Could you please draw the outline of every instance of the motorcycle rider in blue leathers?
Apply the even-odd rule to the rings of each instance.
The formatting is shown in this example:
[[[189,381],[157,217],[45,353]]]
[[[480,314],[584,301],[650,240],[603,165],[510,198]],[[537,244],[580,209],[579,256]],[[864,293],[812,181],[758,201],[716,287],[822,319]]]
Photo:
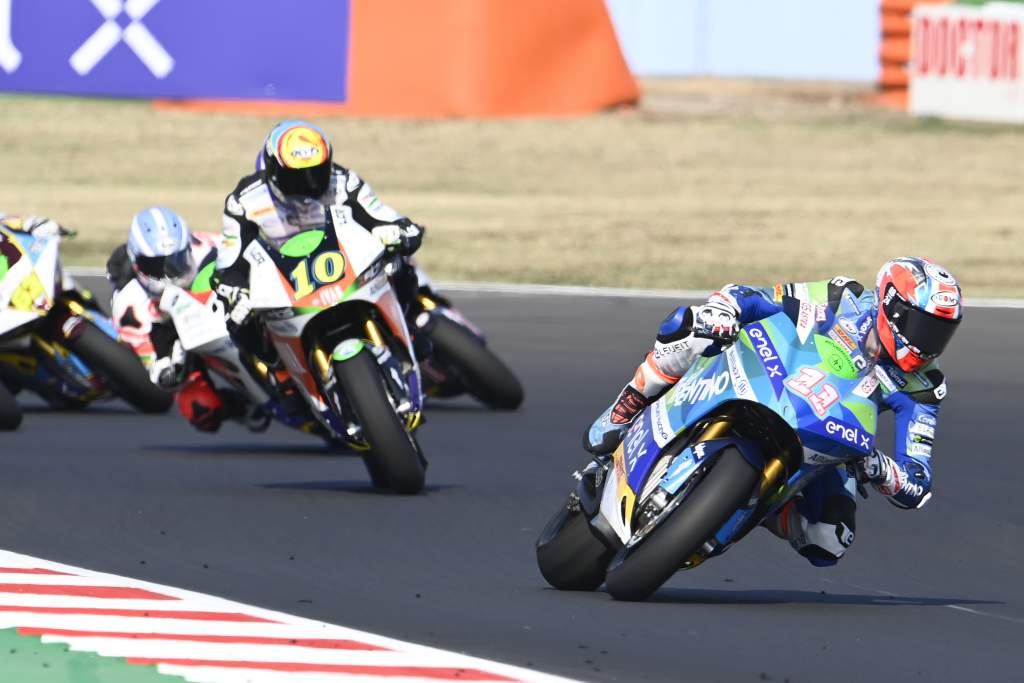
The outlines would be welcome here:
[[[834,467],[812,482],[764,525],[816,566],[833,566],[853,543],[855,528],[855,496],[858,482],[869,482],[895,506],[906,509],[921,508],[931,496],[931,454],[940,405],[947,392],[945,379],[936,362],[962,319],[960,287],[951,274],[940,266],[923,258],[901,257],[884,264],[872,292],[850,278],[836,277],[829,281],[787,284],[763,289],[730,284],[712,295],[705,304],[675,309],[661,325],[653,348],[614,402],[584,434],[584,447],[601,460],[616,448],[635,417],[683,376],[698,356],[715,354],[737,339],[741,327],[785,310],[799,327],[824,318],[827,309],[834,315],[846,296],[858,317],[837,318],[837,336],[848,348],[854,361],[867,368],[878,408],[894,412],[896,432],[894,456],[890,457],[877,450],[856,465],[857,477],[852,478],[845,467]]]

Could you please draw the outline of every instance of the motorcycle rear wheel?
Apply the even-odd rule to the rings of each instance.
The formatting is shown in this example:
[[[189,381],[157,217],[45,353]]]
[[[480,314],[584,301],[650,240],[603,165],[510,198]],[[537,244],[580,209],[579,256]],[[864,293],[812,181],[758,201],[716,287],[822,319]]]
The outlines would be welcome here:
[[[23,415],[19,405],[13,395],[1,381],[0,384],[0,430],[13,430],[17,429],[22,421]]]
[[[524,398],[523,386],[513,372],[488,348],[473,334],[448,318],[438,315],[430,335],[434,348],[434,353],[440,363],[455,374],[471,394],[490,408],[501,410],[515,410],[520,406]]]
[[[590,591],[595,590],[604,582],[608,565],[614,554],[593,533],[585,514],[578,507],[578,501],[575,509],[569,500],[548,522],[537,541],[536,548],[538,566],[545,580],[552,586],[560,590]]]
[[[79,357],[112,388],[117,395],[142,413],[165,413],[173,404],[173,395],[157,387],[150,379],[145,369],[134,353],[120,344],[86,319],[81,332],[67,343],[68,348]]]
[[[375,486],[388,488],[400,494],[417,494],[423,489],[425,482],[425,463],[413,435],[408,432],[390,402],[378,364],[370,351],[363,350],[347,360],[334,362],[334,369],[345,396],[358,419],[371,450],[363,457]]]
[[[724,450],[705,477],[671,515],[637,544],[624,547],[611,562],[606,579],[607,591],[617,600],[637,601],[646,599],[666,581],[746,502],[762,473],[750,465],[736,448],[729,447]]]

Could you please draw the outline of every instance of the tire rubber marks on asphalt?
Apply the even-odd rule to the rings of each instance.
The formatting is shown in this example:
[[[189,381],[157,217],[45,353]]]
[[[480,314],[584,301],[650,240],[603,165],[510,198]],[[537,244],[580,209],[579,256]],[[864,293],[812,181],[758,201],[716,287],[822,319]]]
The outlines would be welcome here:
[[[284,681],[429,680],[563,682],[569,680],[433,648],[425,647],[179,589],[58,564],[0,550],[0,629],[16,628],[19,635],[41,637],[44,643],[62,643],[77,651],[125,659],[129,664],[155,665],[160,673],[205,683]],[[3,676],[3,664],[0,660],[0,680]]]

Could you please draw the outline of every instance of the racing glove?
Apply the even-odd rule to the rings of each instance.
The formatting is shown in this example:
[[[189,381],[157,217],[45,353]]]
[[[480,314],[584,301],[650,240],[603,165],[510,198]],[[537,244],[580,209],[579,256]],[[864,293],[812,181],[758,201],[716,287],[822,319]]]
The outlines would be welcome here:
[[[185,374],[186,354],[180,342],[176,340],[172,347],[171,353],[167,356],[159,358],[150,365],[149,372],[151,381],[162,389],[173,390],[184,384]]]
[[[244,324],[250,315],[252,308],[250,300],[250,293],[248,288],[228,285],[222,283],[217,285],[217,295],[224,302],[228,315],[228,320],[236,326],[240,326]]]
[[[871,483],[877,491],[883,495],[890,496],[895,495],[901,488],[900,468],[896,464],[894,460],[877,449],[873,449],[872,453],[855,464],[858,482],[863,483]]]
[[[707,303],[699,306],[692,307],[693,317],[693,332],[694,337],[709,339],[717,342],[728,343],[735,341],[739,334],[740,326],[738,318],[739,311],[724,299],[713,296]]]
[[[422,229],[413,223],[404,228],[396,224],[385,224],[371,229],[371,233],[383,244],[389,253],[397,253],[403,255],[411,255],[419,246],[422,239]]]

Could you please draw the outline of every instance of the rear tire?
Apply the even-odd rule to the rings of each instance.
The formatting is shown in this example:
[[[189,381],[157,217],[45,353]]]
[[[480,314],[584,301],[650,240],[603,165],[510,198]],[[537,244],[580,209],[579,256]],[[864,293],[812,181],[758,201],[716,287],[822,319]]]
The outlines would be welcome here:
[[[437,315],[430,335],[437,360],[446,368],[454,372],[470,393],[489,407],[501,410],[516,410],[524,399],[523,387],[512,371],[474,335],[453,321],[441,315]]]
[[[344,395],[356,414],[371,450],[364,458],[374,486],[389,488],[399,494],[416,494],[423,489],[425,481],[425,464],[414,438],[407,430],[393,408],[386,391],[380,368],[371,352],[363,350],[347,360],[335,362],[334,367]]]
[[[68,341],[67,346],[107,383],[116,394],[139,411],[145,413],[165,413],[173,403],[173,395],[161,389],[152,383],[145,369],[134,353],[117,342],[88,320],[84,320],[81,332],[74,338]]]
[[[0,430],[8,431],[17,429],[22,421],[23,415],[19,405],[14,397],[1,380],[0,383]]]
[[[606,579],[607,591],[616,599],[634,601],[646,599],[676,572],[747,500],[762,474],[750,465],[736,448],[730,447],[724,450],[705,477],[680,505],[664,522],[636,545],[623,548],[613,560]]]
[[[604,582],[608,566],[614,554],[593,533],[585,514],[579,509],[571,510],[568,501],[548,522],[537,541],[536,548],[538,566],[545,580],[552,586],[560,590],[594,591]]]

